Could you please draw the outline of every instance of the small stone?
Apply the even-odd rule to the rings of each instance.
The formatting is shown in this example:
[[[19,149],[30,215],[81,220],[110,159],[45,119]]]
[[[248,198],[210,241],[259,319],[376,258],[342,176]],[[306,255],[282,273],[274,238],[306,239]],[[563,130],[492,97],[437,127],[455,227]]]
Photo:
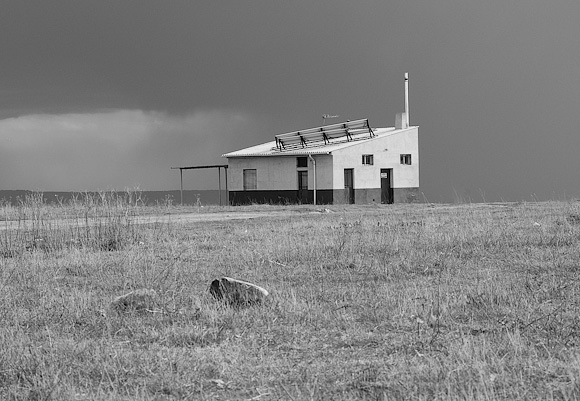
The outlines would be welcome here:
[[[20,256],[21,253],[17,251],[13,250],[5,250],[1,252],[0,251],[0,255],[4,258],[14,258],[18,256]]]
[[[269,294],[267,290],[261,287],[251,283],[227,277],[223,277],[220,279],[216,279],[211,283],[209,291],[217,300],[222,300],[231,305],[232,306],[245,306],[262,303]]]
[[[80,240],[76,239],[72,238],[74,239],[70,239],[65,242],[65,245],[70,248],[78,248],[82,247],[82,243]]]
[[[132,310],[138,311],[153,310],[157,302],[158,297],[156,291],[152,289],[139,289],[115,298],[111,304],[111,309],[115,310],[119,312],[123,311]]]
[[[44,238],[34,238],[33,241],[26,246],[26,250],[28,251],[32,251],[36,249],[41,250],[47,252],[49,251],[49,246],[47,242],[46,242]]]
[[[122,249],[123,248],[123,244],[120,238],[111,238],[109,239],[105,239],[100,245],[100,249],[103,251],[117,251]]]

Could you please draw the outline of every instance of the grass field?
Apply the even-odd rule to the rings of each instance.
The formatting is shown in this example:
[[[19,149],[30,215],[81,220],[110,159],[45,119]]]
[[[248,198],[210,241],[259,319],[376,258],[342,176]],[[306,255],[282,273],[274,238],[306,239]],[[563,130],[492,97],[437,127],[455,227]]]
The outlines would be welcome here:
[[[411,399],[415,400],[580,399],[580,202],[442,205],[296,206],[254,206],[242,208],[151,208],[109,195],[50,206],[31,195],[19,206],[0,205],[0,400],[167,400],[176,399],[209,400],[366,400]],[[271,291],[268,303],[240,309],[222,305],[209,298],[209,282],[223,275],[251,281]],[[115,297],[140,288],[153,289],[160,295],[155,308],[118,314],[108,307]],[[193,219],[171,218],[188,212]],[[235,218],[251,212],[253,218]]]

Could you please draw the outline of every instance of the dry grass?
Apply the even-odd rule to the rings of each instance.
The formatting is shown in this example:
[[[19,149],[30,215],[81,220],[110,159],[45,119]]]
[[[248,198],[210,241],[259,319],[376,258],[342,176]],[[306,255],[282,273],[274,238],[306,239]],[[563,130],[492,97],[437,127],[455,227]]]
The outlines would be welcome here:
[[[147,207],[113,198],[50,207],[32,198],[18,207],[0,206],[0,220],[19,223],[0,232],[0,399],[64,400],[267,399],[305,400],[376,399],[580,399],[580,328],[579,301],[580,204],[571,202],[474,205],[411,205],[331,207],[331,214],[311,206],[284,207],[254,206],[249,210],[286,211],[286,216],[263,217],[252,220],[162,224]],[[272,292],[271,302],[239,311],[216,303],[208,295],[210,281],[223,275],[253,281]],[[151,312],[113,313],[107,308],[114,297],[138,288],[152,288],[160,295],[159,308]],[[219,213],[233,208],[217,208],[201,211],[193,208],[192,213]],[[136,216],[151,215],[148,224],[135,224]]]

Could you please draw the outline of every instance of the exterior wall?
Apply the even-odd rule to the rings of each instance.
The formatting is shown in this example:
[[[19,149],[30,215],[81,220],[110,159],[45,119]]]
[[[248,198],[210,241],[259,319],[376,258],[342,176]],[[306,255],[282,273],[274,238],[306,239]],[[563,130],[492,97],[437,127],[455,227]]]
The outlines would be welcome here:
[[[355,204],[362,204],[381,203],[381,188],[361,189],[355,189]],[[347,197],[345,189],[333,189],[333,204],[347,204]]]
[[[303,202],[303,200],[298,198],[298,190],[263,190],[265,191],[256,190],[254,191],[229,191],[229,197],[230,205],[240,205],[256,203],[277,204],[295,204]],[[317,190],[317,204],[333,204],[333,190]],[[313,190],[309,190],[306,199],[306,203],[313,204]]]
[[[419,187],[419,168],[418,127],[411,127],[371,140],[361,141],[345,148],[334,151],[332,155],[313,155],[316,161],[316,173],[317,203],[347,203],[344,187],[344,169],[352,168],[354,172],[355,203],[381,203],[381,186],[380,169],[392,169],[393,202],[400,203],[418,201]],[[308,158],[308,192],[300,200],[298,194],[298,178],[296,162],[297,155],[290,156],[234,157],[228,158],[228,188],[230,192],[230,202],[234,204],[253,203],[296,203],[305,201],[313,203],[314,171],[312,161]],[[243,191],[243,169],[256,169],[257,190]],[[362,154],[373,154],[373,165],[362,165]],[[411,154],[411,165],[400,164],[400,154]]]
[[[316,162],[316,184],[317,190],[324,190],[326,189],[331,190],[333,187],[333,159],[332,155],[312,155]],[[308,167],[309,181],[308,185],[309,189],[314,189],[314,168],[311,160],[309,158],[308,163]]]
[[[257,186],[257,190],[296,190],[297,186],[296,157],[241,157],[239,158],[228,158],[228,189],[232,191],[243,191],[243,169],[256,169]]]
[[[297,156],[283,156],[281,157],[241,157],[228,159],[228,188],[232,191],[243,191],[243,169],[256,169],[257,183],[257,191],[272,190],[298,190],[297,170],[301,170],[296,167],[296,160]],[[316,185],[317,189],[332,189],[332,155],[312,155],[316,162]],[[314,167],[311,160],[308,158],[308,189],[314,190]]]
[[[394,203],[412,203],[421,201],[418,187],[413,188],[395,188],[393,192],[394,192]]]
[[[360,189],[355,189],[355,204],[362,204],[381,203],[381,192],[380,188]]]
[[[393,169],[392,188],[419,188],[419,182],[418,127],[413,127],[397,133],[374,140],[363,142],[359,145],[354,145],[334,152],[333,157],[334,166],[333,177],[333,190],[339,190],[344,188],[344,169],[349,168],[354,169],[355,202],[357,189],[376,189],[380,190],[381,185],[380,174],[381,169]],[[362,165],[362,154],[373,154],[373,165]],[[400,160],[400,154],[411,154],[411,165],[401,165]],[[370,195],[360,195],[361,200],[376,196],[374,192]],[[377,201],[380,202],[380,195]]]

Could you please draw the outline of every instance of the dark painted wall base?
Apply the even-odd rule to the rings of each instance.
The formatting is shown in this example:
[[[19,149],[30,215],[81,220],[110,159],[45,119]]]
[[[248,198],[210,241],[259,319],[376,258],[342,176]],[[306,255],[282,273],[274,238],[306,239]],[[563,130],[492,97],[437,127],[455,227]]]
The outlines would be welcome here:
[[[381,203],[381,189],[358,189],[360,190],[355,189],[355,204],[362,204]]]
[[[301,203],[306,204],[313,204],[314,195],[312,190],[304,191],[303,197],[299,197],[299,194],[297,190],[287,190],[265,191],[254,190],[250,191],[229,191],[230,205],[242,205],[255,203],[262,204],[297,204]],[[332,190],[317,190],[317,204],[332,204],[333,202]]]
[[[289,190],[263,191],[255,190],[253,191],[229,191],[229,199],[231,205],[243,205],[255,203],[260,204],[313,204],[313,190],[304,191],[303,196],[299,196],[298,190]],[[338,190],[317,190],[317,204],[344,204],[348,203],[347,195],[343,189]],[[362,204],[381,203],[381,188],[375,189],[355,189],[355,204]],[[393,191],[394,203],[410,203],[419,202],[419,188],[395,188]]]
[[[413,188],[394,188],[393,192],[394,198],[394,203],[418,203],[421,201],[419,195],[419,187]]]
[[[381,203],[381,189],[354,189],[354,204],[362,204]],[[343,189],[339,189],[337,190],[333,190],[333,204],[348,204],[349,200],[347,192]]]

